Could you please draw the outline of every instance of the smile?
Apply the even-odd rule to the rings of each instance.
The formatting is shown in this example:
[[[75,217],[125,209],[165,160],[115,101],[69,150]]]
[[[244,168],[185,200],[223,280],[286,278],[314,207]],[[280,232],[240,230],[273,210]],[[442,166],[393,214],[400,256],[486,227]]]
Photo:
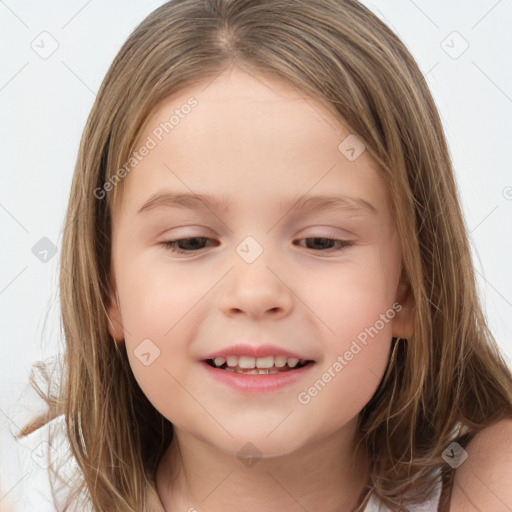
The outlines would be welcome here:
[[[232,355],[225,357],[217,357],[206,361],[211,367],[233,372],[246,374],[261,375],[284,372],[301,368],[312,361],[283,356],[270,356],[257,358],[248,356],[240,356]]]

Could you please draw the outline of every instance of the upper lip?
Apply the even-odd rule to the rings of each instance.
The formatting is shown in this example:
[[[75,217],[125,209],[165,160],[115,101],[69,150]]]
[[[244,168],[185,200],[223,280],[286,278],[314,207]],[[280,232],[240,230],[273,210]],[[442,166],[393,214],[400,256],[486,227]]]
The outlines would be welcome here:
[[[285,356],[288,358],[293,358],[305,360],[311,360],[310,358],[273,345],[267,344],[255,346],[246,344],[236,344],[206,355],[203,358],[203,360],[214,359],[218,357],[237,356],[245,356],[257,358],[261,358],[269,356]]]

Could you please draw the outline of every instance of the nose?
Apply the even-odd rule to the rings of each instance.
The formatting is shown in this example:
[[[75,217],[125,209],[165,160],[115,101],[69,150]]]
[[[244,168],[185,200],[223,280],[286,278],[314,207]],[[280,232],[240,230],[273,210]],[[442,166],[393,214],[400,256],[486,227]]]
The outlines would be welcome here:
[[[234,262],[234,267],[226,277],[226,282],[222,292],[221,309],[227,315],[232,316],[245,314],[253,319],[270,318],[279,319],[287,316],[292,312],[294,294],[291,289],[291,284],[287,280],[283,273],[269,266],[270,260],[264,257],[265,252],[255,261],[249,264],[242,260]]]

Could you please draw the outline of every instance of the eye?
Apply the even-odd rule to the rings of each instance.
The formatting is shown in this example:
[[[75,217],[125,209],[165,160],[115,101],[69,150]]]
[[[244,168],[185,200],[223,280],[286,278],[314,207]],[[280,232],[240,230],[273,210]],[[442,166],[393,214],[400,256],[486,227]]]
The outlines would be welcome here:
[[[206,237],[189,237],[191,238],[186,238],[167,241],[162,242],[162,245],[172,252],[182,254],[192,253],[204,248],[203,243],[205,241],[213,240]],[[179,247],[180,245],[185,247],[185,249]]]
[[[191,238],[186,238],[167,241],[161,243],[166,249],[172,252],[180,254],[191,254],[205,248],[205,242],[212,241],[212,239],[205,237],[189,237]],[[324,252],[329,250],[340,251],[353,245],[353,242],[342,241],[331,237],[310,237],[299,240],[313,241],[313,247],[306,245],[307,248]],[[330,247],[325,247],[325,243],[332,246]]]
[[[315,250],[320,250],[321,252],[325,252],[332,249],[335,251],[339,251],[349,247],[353,245],[353,242],[349,242],[336,239],[332,237],[308,237],[300,240],[313,241],[314,247],[306,247]],[[337,244],[337,246],[325,247],[325,242],[328,245]],[[320,248],[317,246],[320,245]],[[322,250],[322,246],[324,247]],[[308,246],[308,244],[305,245]]]

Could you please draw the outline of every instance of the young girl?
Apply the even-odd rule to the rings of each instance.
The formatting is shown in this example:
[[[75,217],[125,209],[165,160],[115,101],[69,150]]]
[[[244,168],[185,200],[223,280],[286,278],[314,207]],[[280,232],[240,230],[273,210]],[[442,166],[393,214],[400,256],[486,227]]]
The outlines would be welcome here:
[[[355,0],[174,0],[157,9],[138,26],[116,57],[102,85],[84,131],[74,175],[63,241],[60,281],[66,348],[59,394],[45,392],[49,413],[23,428],[20,438],[45,424],[60,425],[69,446],[69,460],[57,460],[49,469],[61,478],[65,502],[58,509],[109,511],[259,511],[494,510],[511,510],[512,377],[487,326],[478,299],[468,240],[440,118],[421,72],[405,46],[377,17]]]

